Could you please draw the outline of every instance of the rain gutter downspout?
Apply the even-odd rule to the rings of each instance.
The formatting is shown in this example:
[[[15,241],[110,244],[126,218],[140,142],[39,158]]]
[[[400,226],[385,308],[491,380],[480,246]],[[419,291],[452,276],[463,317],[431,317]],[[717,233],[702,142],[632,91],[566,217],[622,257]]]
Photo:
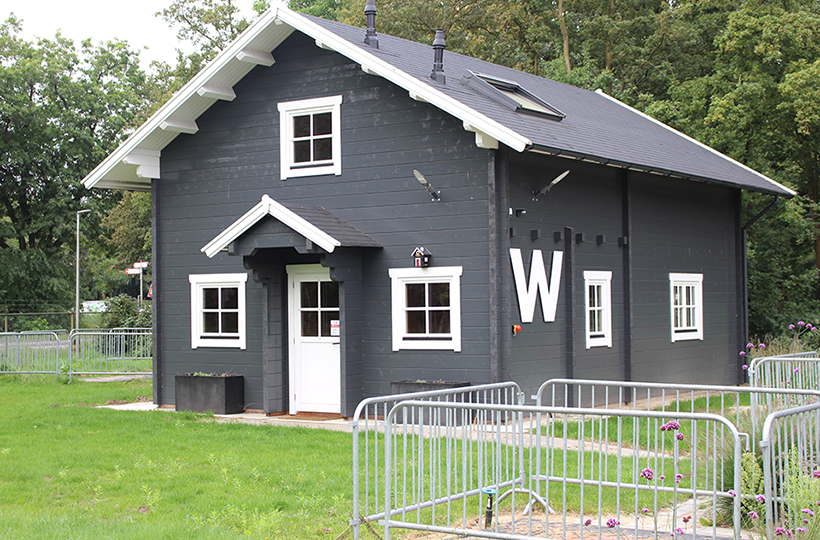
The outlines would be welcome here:
[[[747,247],[747,230],[750,227],[777,205],[780,200],[780,195],[776,195],[774,200],[758,214],[754,217],[741,228],[742,254],[742,286],[743,306],[744,342],[748,343],[750,338],[749,331],[749,312],[748,289],[748,270]]]

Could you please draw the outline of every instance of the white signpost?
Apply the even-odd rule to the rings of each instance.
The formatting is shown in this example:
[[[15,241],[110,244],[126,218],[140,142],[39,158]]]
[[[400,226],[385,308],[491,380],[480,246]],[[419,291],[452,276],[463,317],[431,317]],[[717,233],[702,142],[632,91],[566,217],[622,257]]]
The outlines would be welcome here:
[[[142,304],[143,294],[143,270],[149,266],[149,262],[145,261],[141,261],[133,263],[133,267],[125,270],[126,274],[133,275],[139,274],[140,278],[139,295],[139,303]]]

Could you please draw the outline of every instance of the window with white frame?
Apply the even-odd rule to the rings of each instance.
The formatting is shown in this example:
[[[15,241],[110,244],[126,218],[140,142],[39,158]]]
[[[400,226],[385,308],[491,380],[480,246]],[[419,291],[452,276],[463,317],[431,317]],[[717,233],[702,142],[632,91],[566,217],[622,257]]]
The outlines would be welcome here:
[[[461,326],[460,277],[462,273],[462,267],[437,267],[435,268],[395,268],[388,270],[391,281],[392,341],[394,351],[405,349],[428,350],[450,350],[461,352]]]
[[[238,273],[234,274],[214,274],[188,275],[191,288],[191,348],[204,347],[221,347],[246,349],[246,320],[245,291],[247,274]]]
[[[586,348],[599,347],[612,347],[611,285],[612,271],[584,271],[585,284],[586,342]]]
[[[703,309],[702,292],[703,274],[697,274],[669,273],[670,289],[671,321],[671,342],[686,340],[703,340]]]
[[[281,179],[296,177],[332,174],[341,175],[341,154],[340,115],[341,95],[290,102],[279,103],[280,123]]]

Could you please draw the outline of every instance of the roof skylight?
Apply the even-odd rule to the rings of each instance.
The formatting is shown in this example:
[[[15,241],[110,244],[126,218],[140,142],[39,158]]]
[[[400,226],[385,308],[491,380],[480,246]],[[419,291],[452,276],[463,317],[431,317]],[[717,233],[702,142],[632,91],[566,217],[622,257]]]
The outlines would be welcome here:
[[[517,112],[549,117],[561,121],[566,115],[559,110],[522,87],[516,82],[478,73],[469,72],[463,83],[488,97]]]

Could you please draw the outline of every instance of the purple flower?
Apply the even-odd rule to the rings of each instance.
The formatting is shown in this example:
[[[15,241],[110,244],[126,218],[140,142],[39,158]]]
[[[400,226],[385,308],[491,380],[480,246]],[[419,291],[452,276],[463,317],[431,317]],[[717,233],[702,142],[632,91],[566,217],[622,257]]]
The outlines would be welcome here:
[[[760,343],[758,346],[759,348],[763,349],[767,348],[766,347],[765,343]]]
[[[793,371],[794,373],[798,373],[800,369],[799,367],[795,367]]]
[[[748,515],[753,519],[758,519],[759,517],[759,516],[756,511],[751,510],[753,511],[748,512]]]
[[[660,475],[659,478],[661,481],[665,480],[666,476],[665,478],[665,475]]]
[[[676,434],[676,439],[680,441],[684,440],[684,435],[680,432]]]
[[[684,535],[684,531],[682,528],[678,527],[676,528],[675,529],[675,533],[677,533],[679,535]]]
[[[788,328],[791,330],[794,330],[795,329],[795,325],[794,324],[790,324]]]
[[[619,525],[620,525],[620,521],[619,521],[614,518],[610,518],[607,522],[606,524],[608,528],[614,528]]]
[[[676,483],[680,483],[683,478],[683,475],[681,474],[676,474],[675,477],[675,481]]]
[[[687,523],[691,520],[692,516],[690,515],[682,518],[683,523]]]
[[[677,421],[671,420],[670,421],[662,425],[659,429],[662,431],[667,431],[676,430],[680,429],[680,425]]]
[[[745,346],[748,348],[753,348],[754,346],[754,344],[750,342]]]
[[[811,516],[814,516],[815,514],[812,510],[808,508],[805,508],[800,511]]]
[[[648,468],[644,468],[640,473],[640,477],[644,478],[648,480],[652,480],[654,476],[654,472],[652,469]]]
[[[811,332],[817,331],[819,329],[816,327],[812,327],[811,330]]]
[[[814,478],[820,478],[820,470],[814,470],[812,474]],[[820,503],[820,502],[818,503],[819,505]]]
[[[746,352],[744,351],[742,351],[738,354],[741,356],[745,356],[746,354]]]
[[[782,527],[776,527],[774,533],[776,535],[783,535],[787,533],[786,529]]]
[[[808,518],[804,518],[806,519],[803,519],[803,522],[807,524],[809,523],[809,519]]]
[[[589,519],[589,518],[584,522],[584,526],[588,526],[592,523],[592,519]]]
[[[764,495],[758,494],[760,495],[756,495],[755,500],[758,502],[765,502],[766,499]],[[817,503],[820,505],[820,502]]]
[[[644,508],[640,511],[643,511],[641,512],[647,514],[651,511],[650,510],[649,508]]]
[[[744,371],[748,370],[749,366],[746,364],[745,363],[742,367],[742,368]]]
[[[799,327],[800,325],[801,327],[806,325],[807,324],[803,321],[800,321],[797,323]]]
[[[727,494],[732,497],[736,497],[737,496],[737,492],[733,491],[735,490],[729,489],[731,490],[728,490]]]
[[[807,529],[803,527],[799,527],[794,530],[797,532],[805,532],[806,530]]]

